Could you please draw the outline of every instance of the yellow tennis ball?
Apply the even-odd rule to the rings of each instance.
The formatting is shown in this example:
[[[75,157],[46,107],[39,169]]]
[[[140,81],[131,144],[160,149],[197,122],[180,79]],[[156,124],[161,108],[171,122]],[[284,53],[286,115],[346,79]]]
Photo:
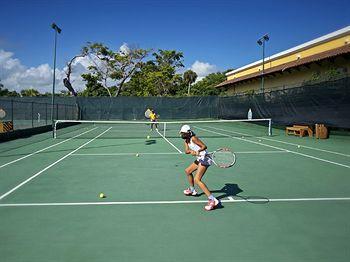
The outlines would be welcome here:
[[[147,139],[150,139],[150,136],[148,134]]]
[[[137,152],[136,157],[139,157],[139,154]]]
[[[299,145],[296,147],[300,148],[302,146]]]
[[[101,198],[105,198],[105,195],[102,193],[100,193],[99,196]]]

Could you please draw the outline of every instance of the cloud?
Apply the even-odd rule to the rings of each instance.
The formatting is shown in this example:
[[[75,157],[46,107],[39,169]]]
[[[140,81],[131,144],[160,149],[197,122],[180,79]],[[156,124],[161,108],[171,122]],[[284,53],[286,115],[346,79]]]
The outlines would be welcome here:
[[[123,43],[122,47],[121,45],[119,49],[121,53],[122,54],[126,55],[130,53],[130,49],[127,43]]]
[[[7,52],[1,49],[0,50],[0,69],[1,67],[0,76],[1,78],[3,74],[8,73],[15,72],[23,69],[23,67],[18,59],[15,59],[11,57],[14,55],[12,52]]]
[[[19,91],[22,89],[30,88],[34,88],[41,92],[49,92],[52,88],[52,74],[53,70],[51,68],[48,64],[43,64],[36,67],[27,67],[22,64],[20,60],[14,57],[14,53],[10,52],[0,49],[0,78],[3,85],[10,90],[14,90]],[[56,78],[58,90],[64,89],[63,84],[59,85],[58,81],[62,81],[64,74],[64,72],[58,69],[56,71]]]
[[[212,73],[214,73],[218,71],[218,69],[216,66],[206,62],[202,62],[197,60],[192,65],[190,69],[195,72],[198,76],[197,81],[199,81],[209,74]]]
[[[53,70],[49,64],[42,64],[35,67],[28,67],[22,64],[20,60],[14,57],[14,53],[0,49],[0,75],[1,83],[10,90],[14,90],[18,91],[29,88],[33,88],[42,93],[51,92],[52,88],[52,84]],[[74,88],[80,91],[86,87],[80,75],[87,72],[87,67],[93,63],[89,57],[85,57],[76,59],[73,64],[73,71],[71,75],[71,81]],[[66,66],[62,69],[56,68],[55,76],[56,80],[56,91],[66,90],[63,84],[63,80],[66,76],[65,72],[67,68]]]
[[[0,78],[1,82],[7,89],[19,91],[23,89],[32,88],[37,89],[40,93],[51,92],[52,88],[52,84],[53,70],[49,64],[42,64],[35,67],[28,67],[22,64],[20,60],[16,58],[14,53],[0,49]],[[88,72],[88,66],[94,65],[102,69],[104,64],[95,57],[91,56],[79,57],[73,62],[72,67],[71,81],[73,88],[77,91],[81,91],[85,89],[85,83],[81,77],[81,74]],[[56,92],[66,89],[63,84],[63,80],[66,76],[67,66],[61,69],[56,68],[55,76],[56,80]],[[125,53],[130,52],[130,49],[127,43],[123,43],[118,50]]]

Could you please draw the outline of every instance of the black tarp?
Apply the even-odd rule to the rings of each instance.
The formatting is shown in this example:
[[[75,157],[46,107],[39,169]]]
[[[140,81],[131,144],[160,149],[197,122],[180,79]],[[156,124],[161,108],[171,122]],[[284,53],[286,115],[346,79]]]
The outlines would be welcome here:
[[[56,102],[65,106],[55,106],[58,110],[54,115],[61,119],[67,116],[72,119],[79,115],[74,106],[77,100],[79,106],[81,120],[123,120],[144,119],[144,112],[149,107],[154,108],[161,120],[182,119],[246,119],[250,107],[253,113],[253,118],[272,118],[274,124],[280,125],[301,124],[312,125],[316,123],[323,123],[330,127],[350,128],[350,78],[343,79],[281,90],[274,91],[263,94],[233,96],[227,97],[184,97],[180,98],[168,97],[78,97],[76,101],[73,97],[57,97]],[[32,111],[26,108],[30,102],[51,104],[51,98],[47,97],[4,98],[0,97],[0,107],[11,107],[11,100],[15,100],[14,118]],[[46,106],[50,113],[50,105]],[[76,113],[71,113],[72,109]]]
[[[218,114],[218,97],[195,97],[181,98],[159,97],[115,97],[111,98],[107,97],[88,98],[79,96],[78,101],[81,110],[82,118],[85,120],[108,120],[121,119],[123,120],[144,119],[144,113],[147,108],[152,108],[159,114],[161,119],[186,119],[209,118],[217,118]]]
[[[308,85],[296,88],[275,91],[263,94],[246,96],[241,96],[223,97],[219,99],[219,118],[233,119],[236,118],[246,118],[248,109],[252,109],[254,118],[272,118],[274,124],[283,125],[288,125],[298,123],[312,125],[316,123],[323,123],[330,127],[350,128],[350,78],[344,78],[339,80],[320,83],[313,85]]]

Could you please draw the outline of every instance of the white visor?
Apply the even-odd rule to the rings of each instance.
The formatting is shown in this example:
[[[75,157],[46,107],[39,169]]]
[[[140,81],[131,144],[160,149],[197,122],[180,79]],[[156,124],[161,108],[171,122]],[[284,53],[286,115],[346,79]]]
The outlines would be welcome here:
[[[189,125],[183,125],[181,128],[180,133],[186,133],[190,131],[191,129]]]

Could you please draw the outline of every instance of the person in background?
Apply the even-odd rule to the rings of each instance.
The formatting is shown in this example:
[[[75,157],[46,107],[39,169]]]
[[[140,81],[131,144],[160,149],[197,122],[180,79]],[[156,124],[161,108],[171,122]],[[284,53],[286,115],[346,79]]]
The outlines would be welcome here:
[[[152,109],[150,109],[151,113],[150,113],[151,129],[152,130],[154,130],[154,127],[157,131],[158,130],[158,126],[157,121],[158,117],[154,110]]]

